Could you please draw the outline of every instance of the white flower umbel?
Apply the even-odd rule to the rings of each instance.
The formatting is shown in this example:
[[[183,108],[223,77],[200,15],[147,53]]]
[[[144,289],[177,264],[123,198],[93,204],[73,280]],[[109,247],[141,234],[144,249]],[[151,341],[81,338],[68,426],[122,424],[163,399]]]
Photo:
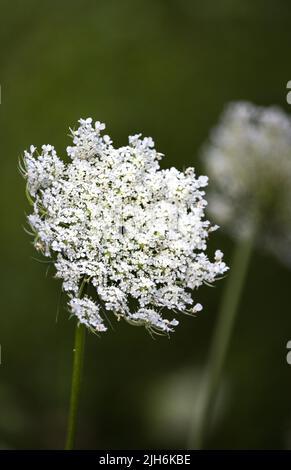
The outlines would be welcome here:
[[[285,262],[291,263],[291,253],[290,249],[291,233],[291,118],[278,108],[274,107],[260,107],[247,102],[236,102],[227,106],[218,125],[211,134],[210,141],[205,147],[202,155],[211,181],[212,190],[209,196],[209,210],[215,220],[226,228],[237,238],[248,237],[253,230],[258,218],[260,226],[257,235],[260,245],[266,246]]]
[[[212,188],[209,199],[209,208],[215,220],[229,230],[236,242],[230,275],[227,280],[209,354],[209,362],[205,372],[205,376],[201,383],[199,415],[193,418],[189,442],[190,447],[203,448],[219,392],[219,387],[237,313],[239,312],[240,301],[255,243],[269,248],[286,262],[291,261],[291,253],[290,249],[291,233],[291,119],[276,107],[265,108],[244,102],[228,104],[218,125],[211,134],[210,140],[204,149],[203,155],[207,171],[211,179]],[[215,254],[216,261],[222,258],[218,249]]]
[[[103,321],[99,314],[99,306],[91,300],[85,297],[81,299],[77,298],[70,299],[69,305],[73,314],[78,318],[79,322],[84,324],[98,331],[106,331],[107,329],[103,323]]]
[[[193,302],[192,291],[205,283],[211,283],[227,270],[220,251],[216,251],[214,261],[210,261],[205,253],[209,232],[214,229],[204,217],[205,202],[203,189],[207,184],[207,178],[203,176],[197,178],[192,167],[183,173],[174,168],[161,170],[159,164],[162,154],[158,153],[151,138],[141,138],[140,134],[130,137],[128,146],[115,148],[109,136],[100,134],[106,126],[89,118],[80,120],[80,127],[72,132],[73,146],[66,148],[71,161],[65,163],[59,159],[53,147],[49,145],[43,146],[40,156],[33,145],[24,156],[24,169],[29,197],[33,203],[33,212],[28,218],[35,235],[35,246],[46,256],[53,258],[56,269],[56,276],[63,280],[63,288],[70,296],[69,306],[80,322],[98,331],[106,331],[102,315],[112,311],[118,318],[123,318],[133,324],[142,325],[153,331],[170,332],[178,323],[177,319],[167,320],[163,315],[166,310],[196,314],[203,307]],[[90,288],[86,297],[80,299],[80,288],[85,285]]]

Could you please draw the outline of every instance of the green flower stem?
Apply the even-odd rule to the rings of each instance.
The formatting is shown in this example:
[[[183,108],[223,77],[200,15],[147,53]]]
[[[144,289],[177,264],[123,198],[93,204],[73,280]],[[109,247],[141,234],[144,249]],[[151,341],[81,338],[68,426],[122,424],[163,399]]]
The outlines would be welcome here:
[[[69,414],[67,431],[66,450],[71,450],[74,448],[76,431],[78,408],[79,404],[82,370],[84,352],[85,338],[85,327],[76,323],[75,336],[73,368],[72,376],[72,380],[70,402]]]
[[[226,285],[218,317],[218,322],[211,345],[208,365],[203,383],[196,419],[191,424],[191,429],[189,437],[189,448],[202,449],[211,420],[215,403],[215,399],[218,393],[219,386],[224,364],[229,345],[242,291],[253,249],[256,231],[253,229],[253,233],[246,239],[238,243],[235,249],[234,255]]]

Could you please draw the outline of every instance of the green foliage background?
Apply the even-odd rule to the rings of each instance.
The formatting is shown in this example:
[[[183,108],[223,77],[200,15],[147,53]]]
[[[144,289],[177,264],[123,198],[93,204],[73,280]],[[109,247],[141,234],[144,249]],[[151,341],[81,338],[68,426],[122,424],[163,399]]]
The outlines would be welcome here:
[[[290,80],[291,6],[288,0],[223,0],[219,1],[159,0],[35,1],[1,0],[0,57],[0,77],[2,100],[0,107],[1,270],[0,275],[1,296],[0,335],[2,362],[0,369],[0,448],[63,448],[69,393],[74,320],[69,321],[59,282],[53,279],[51,271],[46,277],[47,266],[32,259],[38,257],[23,229],[25,214],[29,209],[24,194],[25,184],[17,171],[18,158],[30,144],[53,143],[61,155],[68,143],[68,126],[74,127],[79,118],[91,116],[107,123],[107,130],[117,144],[125,143],[128,135],[139,131],[154,137],[158,149],[165,154],[163,166],[183,166],[194,165],[199,173],[204,170],[197,157],[199,149],[226,103],[231,100],[246,99],[262,105],[277,104],[291,112],[286,102],[286,82]],[[205,310],[195,319],[182,317],[180,326],[172,337],[154,340],[142,329],[113,321],[114,329],[101,337],[88,336],[78,442],[78,448],[179,448],[185,445],[189,417],[215,325],[218,304],[224,285],[222,280],[214,289],[202,288],[197,295]],[[291,448],[291,368],[286,361],[286,343],[291,337],[290,302],[290,271],[272,258],[257,252],[252,261],[225,369],[221,404],[206,444],[210,448]],[[233,242],[221,231],[213,234],[210,249],[222,248],[229,263],[233,248]]]

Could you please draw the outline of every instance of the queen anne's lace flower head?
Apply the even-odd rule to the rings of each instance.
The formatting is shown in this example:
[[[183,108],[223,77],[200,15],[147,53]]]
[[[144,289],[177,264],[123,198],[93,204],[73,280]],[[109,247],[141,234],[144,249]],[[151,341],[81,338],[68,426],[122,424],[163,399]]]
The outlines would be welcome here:
[[[238,238],[249,235],[259,223],[258,239],[261,245],[265,246],[286,262],[291,263],[291,252],[290,248],[291,236],[291,119],[281,109],[274,107],[259,107],[247,102],[236,102],[227,106],[218,125],[212,132],[210,136],[210,141],[205,147],[202,154],[212,185],[212,190],[209,197],[209,209],[214,219]]]
[[[140,134],[129,137],[129,145],[115,149],[109,136],[101,134],[105,127],[100,121],[93,124],[92,119],[81,120],[79,129],[72,132],[74,146],[66,148],[71,161],[67,163],[61,162],[52,146],[43,146],[41,156],[37,154],[34,146],[24,156],[24,169],[29,197],[33,202],[33,212],[28,219],[35,233],[35,245],[44,255],[53,257],[57,276],[63,280],[63,288],[70,296],[69,304],[71,311],[80,322],[97,331],[105,331],[104,314],[111,312],[135,325],[143,325],[152,331],[170,332],[178,324],[178,320],[166,320],[163,315],[165,310],[195,313],[201,310],[202,306],[193,302],[191,291],[204,283],[211,283],[227,270],[220,251],[216,251],[214,262],[210,261],[205,253],[208,234],[214,229],[204,217],[205,202],[203,189],[207,184],[207,177],[196,178],[194,169],[190,168],[183,173],[174,168],[161,170],[158,163],[162,155],[156,151],[152,138],[141,138]]]

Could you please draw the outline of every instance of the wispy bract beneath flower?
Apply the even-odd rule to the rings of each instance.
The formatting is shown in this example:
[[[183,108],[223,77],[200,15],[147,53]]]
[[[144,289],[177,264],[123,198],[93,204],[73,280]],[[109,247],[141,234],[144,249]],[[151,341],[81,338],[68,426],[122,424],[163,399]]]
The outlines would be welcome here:
[[[214,229],[204,217],[205,201],[203,188],[208,184],[205,176],[197,178],[192,167],[183,173],[174,168],[161,170],[159,164],[162,155],[155,150],[153,140],[139,135],[131,136],[127,146],[115,149],[109,136],[100,134],[106,126],[89,118],[80,122],[78,130],[72,132],[73,145],[66,149],[71,162],[65,163],[59,159],[53,147],[49,145],[43,146],[40,156],[33,146],[24,156],[24,168],[29,196],[33,201],[33,212],[29,217],[29,222],[35,233],[35,245],[45,256],[54,258],[57,277],[63,280],[63,288],[70,296],[69,307],[80,322],[97,331],[103,331],[107,329],[104,323],[110,312],[134,325],[143,325],[151,331],[170,332],[179,322],[175,319],[169,320],[164,317],[165,310],[195,314],[203,308],[200,304],[194,304],[191,291],[205,283],[211,283],[227,270],[221,251],[217,250],[214,261],[210,261],[205,253],[209,232]],[[89,287],[85,297],[80,298],[84,286]]]
[[[259,222],[259,232],[257,237],[260,246],[264,246],[291,266],[291,118],[277,107],[260,107],[247,102],[236,102],[227,106],[218,125],[212,132],[208,144],[203,148],[202,157],[206,165],[206,169],[211,179],[211,191],[209,197],[209,210],[215,220],[237,238],[246,237]]]

